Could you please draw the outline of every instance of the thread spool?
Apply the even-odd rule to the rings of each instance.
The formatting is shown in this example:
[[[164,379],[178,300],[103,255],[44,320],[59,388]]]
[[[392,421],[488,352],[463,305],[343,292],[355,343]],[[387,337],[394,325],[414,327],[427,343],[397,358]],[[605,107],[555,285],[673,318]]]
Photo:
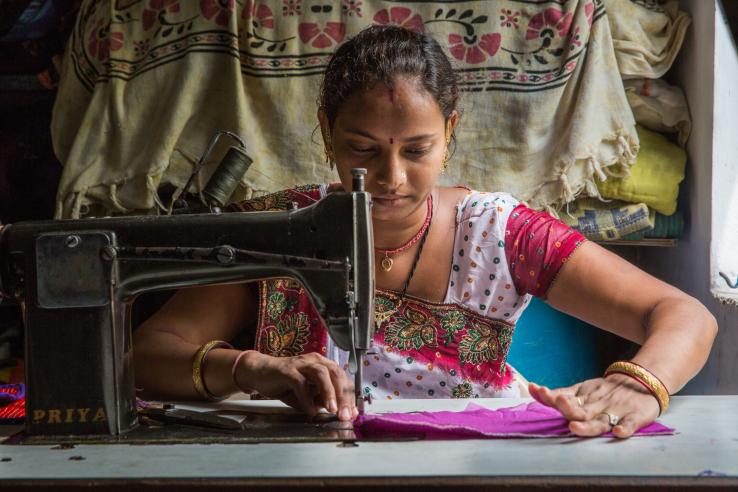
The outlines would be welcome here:
[[[248,170],[253,161],[241,148],[232,146],[218,165],[208,182],[203,192],[206,202],[212,207],[222,207],[229,203],[229,199],[235,190],[238,184]]]

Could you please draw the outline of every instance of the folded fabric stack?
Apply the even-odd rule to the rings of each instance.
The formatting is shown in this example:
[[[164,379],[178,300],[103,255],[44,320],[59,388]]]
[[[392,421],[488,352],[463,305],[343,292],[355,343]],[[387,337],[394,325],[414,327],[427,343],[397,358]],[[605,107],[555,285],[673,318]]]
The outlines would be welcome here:
[[[597,180],[597,189],[605,201],[581,199],[569,204],[567,212],[561,211],[562,219],[590,239],[602,241],[615,240],[639,240],[645,238],[678,238],[684,230],[684,217],[677,209],[679,186],[684,179],[687,155],[684,150],[691,128],[691,120],[687,103],[682,90],[660,79],[671,67],[682,45],[690,20],[689,15],[679,9],[679,0],[604,0],[612,35],[616,58],[628,101],[636,120],[640,146],[636,162],[628,173],[616,174],[608,170],[606,178]],[[670,134],[668,138],[660,133]]]
[[[686,158],[686,152],[678,146],[670,142],[663,136],[639,126],[637,129],[641,145],[637,160],[628,177],[609,177],[605,180],[598,182],[597,186],[602,196],[606,198],[623,200],[634,203],[644,203],[656,211],[668,216],[676,213],[679,185],[685,176]]]
[[[620,178],[613,176],[597,183],[598,189],[605,201],[589,198],[581,198],[571,203],[560,215],[561,219],[590,239],[598,241],[619,240],[635,240],[645,238],[678,238],[684,230],[684,216],[676,210],[679,187],[685,176],[686,154],[683,149],[667,140],[664,136],[639,126],[637,130],[641,144],[640,152],[629,176]]]
[[[589,239],[595,241],[610,241],[617,240],[636,241],[646,239],[675,239],[681,237],[684,231],[684,214],[679,210],[672,215],[667,216],[649,209],[645,203],[633,204],[620,201],[606,202],[590,199],[581,199],[573,203],[569,211],[561,214],[561,219]]]
[[[678,143],[681,147],[685,146],[691,130],[691,120],[685,96],[680,88],[669,84],[660,79],[650,79],[640,78],[623,81],[627,98],[638,124],[652,130],[664,133],[676,133]]]
[[[638,234],[654,228],[654,212],[649,210],[648,206],[644,203],[633,204],[620,201],[603,202],[592,198],[583,198],[573,203],[569,210],[559,216],[562,220],[590,240],[600,241],[617,240],[629,235]]]
[[[655,213],[653,229],[648,230],[644,230],[626,235],[621,237],[622,240],[641,240],[647,238],[651,238],[672,239],[679,238],[682,234],[684,230],[684,217],[681,211],[678,211],[670,216],[666,216],[657,212]]]

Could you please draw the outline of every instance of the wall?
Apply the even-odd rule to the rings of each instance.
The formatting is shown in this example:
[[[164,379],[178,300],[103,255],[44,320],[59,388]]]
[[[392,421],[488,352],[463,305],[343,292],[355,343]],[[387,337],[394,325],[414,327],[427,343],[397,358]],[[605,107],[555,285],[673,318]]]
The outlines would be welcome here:
[[[717,290],[723,295],[728,295],[734,302],[738,302],[738,289],[731,289],[728,283],[718,275],[719,271],[730,272],[730,282],[735,282],[738,271],[738,192],[738,86],[738,48],[725,19],[723,10],[718,8],[715,24],[715,96],[713,125],[712,200],[711,274],[713,293]],[[723,393],[738,393],[738,306],[718,305],[717,312],[722,330],[715,359],[716,371],[716,390]],[[732,5],[734,14],[738,14],[735,0],[723,0]],[[713,382],[707,382],[711,387]]]
[[[735,66],[736,53],[720,11],[712,1],[700,0],[683,0],[681,6],[692,14],[693,24],[689,30],[681,53],[670,75],[673,81],[682,86],[688,99],[693,121],[693,131],[688,143],[689,160],[686,179],[681,190],[682,206],[687,214],[687,229],[677,248],[642,251],[641,266],[651,273],[683,290],[703,302],[718,320],[720,330],[706,367],[683,389],[682,394],[738,394],[738,308],[718,303],[710,293],[710,239],[720,236],[720,211],[727,199],[726,193],[736,189],[736,180],[725,182],[729,177],[722,172],[713,175],[713,167],[722,169],[734,175],[736,166],[714,166],[721,160],[738,155],[735,149],[737,120],[730,123],[724,119],[738,119],[738,97],[729,84],[735,85],[736,75],[728,78],[726,72]]]
[[[629,357],[628,352],[634,346],[627,341],[554,309],[538,298],[533,299],[517,324],[507,361],[525,377],[534,382],[552,387],[560,387],[567,386],[600,376],[612,361]]]

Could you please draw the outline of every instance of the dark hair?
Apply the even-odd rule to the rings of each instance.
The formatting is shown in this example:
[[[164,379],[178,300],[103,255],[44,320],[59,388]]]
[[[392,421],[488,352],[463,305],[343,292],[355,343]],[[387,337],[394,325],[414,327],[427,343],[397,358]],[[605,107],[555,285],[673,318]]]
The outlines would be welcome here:
[[[326,68],[318,103],[326,114],[331,128],[344,101],[358,91],[369,89],[377,83],[382,83],[390,87],[397,76],[416,77],[422,85],[434,98],[438,104],[445,119],[448,119],[456,108],[458,99],[457,77],[448,58],[438,43],[429,35],[408,30],[398,26],[386,25],[374,25],[364,29],[337,49]]]

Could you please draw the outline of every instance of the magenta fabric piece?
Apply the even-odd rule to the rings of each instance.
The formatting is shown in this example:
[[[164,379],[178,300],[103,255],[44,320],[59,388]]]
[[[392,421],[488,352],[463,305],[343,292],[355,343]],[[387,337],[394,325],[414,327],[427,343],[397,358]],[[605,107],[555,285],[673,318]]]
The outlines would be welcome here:
[[[573,436],[568,427],[568,421],[559,411],[536,402],[531,402],[512,407],[492,410],[470,402],[462,412],[443,411],[435,412],[368,414],[359,417],[355,423],[355,429],[360,438],[366,439],[396,437],[418,437],[437,440],[452,439],[504,438],[517,437],[560,437]],[[639,436],[654,435],[674,435],[676,430],[655,422],[639,430],[635,435]],[[608,432],[600,437],[613,437],[612,433]]]

